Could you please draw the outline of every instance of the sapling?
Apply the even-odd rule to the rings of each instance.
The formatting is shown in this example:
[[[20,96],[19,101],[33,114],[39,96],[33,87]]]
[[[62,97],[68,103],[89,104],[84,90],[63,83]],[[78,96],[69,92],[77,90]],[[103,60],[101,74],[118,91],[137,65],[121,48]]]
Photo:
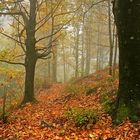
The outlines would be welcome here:
[[[6,91],[6,86],[3,85],[3,102],[2,115],[2,119],[3,123],[6,123],[7,122],[6,109],[6,98],[7,94],[6,93],[7,89]]]

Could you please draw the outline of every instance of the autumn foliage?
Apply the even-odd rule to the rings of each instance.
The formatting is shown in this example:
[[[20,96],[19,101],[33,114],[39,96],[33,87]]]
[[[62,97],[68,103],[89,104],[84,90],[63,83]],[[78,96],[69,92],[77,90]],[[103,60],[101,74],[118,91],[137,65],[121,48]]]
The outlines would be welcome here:
[[[5,140],[140,140],[140,122],[136,123],[130,122],[128,118],[121,124],[115,127],[112,122],[111,116],[107,113],[109,109],[109,103],[115,100],[118,84],[118,80],[115,80],[104,72],[100,70],[99,72],[77,80],[73,80],[69,83],[65,85],[61,84],[55,84],[50,87],[52,88],[40,90],[37,95],[38,103],[34,104],[29,103],[22,107],[15,110],[8,116],[8,121],[5,125],[1,120],[0,125],[0,139]],[[83,115],[85,110],[87,115],[92,115],[88,112],[93,112],[95,118],[94,121],[89,121],[92,117],[87,121],[81,125],[76,125],[74,118],[77,114],[82,118],[82,113]],[[68,113],[73,113],[74,115],[68,116]]]

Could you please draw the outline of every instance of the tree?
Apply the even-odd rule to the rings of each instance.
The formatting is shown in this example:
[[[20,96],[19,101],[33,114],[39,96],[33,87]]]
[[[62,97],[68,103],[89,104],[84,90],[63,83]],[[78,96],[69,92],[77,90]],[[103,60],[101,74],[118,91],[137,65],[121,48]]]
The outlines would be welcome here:
[[[114,43],[113,45],[112,33],[112,29],[111,22],[112,24],[111,19],[111,6],[110,2],[111,4],[110,0],[108,0],[108,18],[109,32],[109,37],[110,49],[109,62],[109,74],[112,75],[112,69],[113,63],[112,65],[113,61],[113,49],[114,45],[113,47]]]
[[[78,28],[80,28],[78,24],[76,24],[75,27],[75,37],[76,35],[75,44],[75,78],[78,78],[79,74],[79,35],[80,29]]]
[[[125,118],[128,117],[135,121],[139,119],[140,117],[140,20],[139,16],[140,12],[140,1],[138,0],[115,0],[113,10],[117,27],[119,43],[119,73],[120,71],[119,80],[119,85],[118,98],[116,106],[115,118],[119,121],[120,121]]]
[[[8,12],[2,13],[0,14],[7,15],[14,15],[20,24],[19,17],[17,19],[17,15],[20,16],[18,15],[22,16],[24,23],[24,27],[22,31],[23,33],[25,29],[26,31],[26,36],[25,43],[22,43],[21,39],[19,34],[18,33],[20,41],[15,39],[14,38],[9,36],[4,33],[0,33],[8,37],[21,44],[21,46],[26,56],[25,59],[25,63],[19,63],[2,60],[0,61],[14,64],[19,64],[25,66],[25,74],[26,72],[25,79],[25,93],[23,101],[23,103],[25,103],[29,101],[33,101],[35,100],[34,95],[34,82],[35,66],[38,58],[40,57],[36,50],[36,46],[35,48],[36,42],[35,34],[36,30],[36,10],[37,0],[29,0],[30,4],[29,11],[28,15],[24,13],[21,11],[12,12],[11,8],[10,11],[8,8]],[[25,48],[22,46],[25,45]],[[15,4],[19,4],[18,2]],[[22,33],[21,34],[22,36]]]
[[[86,53],[85,66],[85,75],[88,75],[90,73],[90,69],[91,57],[91,31],[90,33],[91,26],[90,21],[89,23],[90,19],[86,24],[85,27],[86,25],[85,29],[86,31],[85,30],[86,38]]]
[[[61,22],[61,23],[58,29],[53,32],[53,33],[42,36],[38,36],[40,29],[44,27],[47,22],[49,22],[49,20],[62,15],[68,14],[70,12],[56,14],[56,12],[61,4],[62,0],[57,1],[56,4],[51,11],[46,12],[45,15],[44,15],[40,17],[41,13],[41,8],[42,8],[44,12],[45,9],[46,1],[30,0],[26,2],[24,2],[24,0],[20,1],[16,1],[15,0],[11,1],[4,1],[2,2],[4,9],[3,7],[4,10],[0,12],[0,15],[9,15],[13,17],[17,22],[17,26],[18,34],[16,34],[16,38],[7,34],[3,32],[0,32],[3,35],[13,40],[18,43],[24,53],[25,58],[25,62],[15,62],[7,60],[0,60],[1,62],[5,62],[11,64],[17,64],[21,65],[25,67],[25,85],[24,98],[22,102],[23,104],[29,102],[35,101],[34,90],[35,67],[38,59],[48,59],[49,55],[51,54],[53,45],[54,43],[58,38],[57,34],[68,22],[69,21]],[[44,46],[42,47],[38,47],[39,42],[46,40],[51,37],[52,39],[50,44],[50,42]],[[9,9],[9,4],[13,7]]]

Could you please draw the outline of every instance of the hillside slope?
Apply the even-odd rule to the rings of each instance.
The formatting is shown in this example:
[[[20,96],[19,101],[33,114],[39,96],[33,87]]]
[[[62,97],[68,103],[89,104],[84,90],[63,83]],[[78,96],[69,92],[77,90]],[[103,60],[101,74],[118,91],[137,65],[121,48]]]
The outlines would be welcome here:
[[[77,80],[73,80],[69,83],[65,85],[61,84],[56,84],[52,85],[50,89],[43,90],[39,92],[37,98],[39,102],[35,104],[28,103],[22,108],[17,109],[12,112],[8,119],[8,123],[4,124],[0,121],[0,140],[108,140],[140,140],[140,122],[136,123],[131,123],[128,119],[118,126],[113,126],[111,117],[105,112],[109,110],[109,103],[115,99],[118,84],[118,80],[114,80],[104,72],[101,71],[94,74]],[[87,114],[91,117],[90,112],[95,112],[95,121],[90,121],[84,120],[85,116],[82,116],[87,109],[89,112]],[[82,123],[85,121],[87,123]],[[75,118],[79,118],[76,120]]]

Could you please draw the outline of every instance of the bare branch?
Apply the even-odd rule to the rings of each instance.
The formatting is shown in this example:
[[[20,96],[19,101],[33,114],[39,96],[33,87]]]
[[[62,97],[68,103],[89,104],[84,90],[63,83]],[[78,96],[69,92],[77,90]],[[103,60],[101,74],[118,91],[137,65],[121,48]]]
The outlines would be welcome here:
[[[77,12],[81,7],[81,5],[79,5],[79,6],[76,10],[72,11],[65,12],[54,15],[54,18],[58,16],[69,14],[71,14]]]
[[[41,4],[36,3],[38,4],[37,6],[37,10],[38,12],[41,6],[42,6],[43,2],[46,2],[43,0],[39,3]]]
[[[20,65],[25,66],[25,64],[23,63],[17,62],[13,62],[6,60],[4,60],[0,59],[0,62],[8,63],[9,64]]]
[[[11,16],[24,27],[25,25],[14,15]]]
[[[15,60],[17,58],[25,56],[25,54],[21,54],[21,55],[16,56],[12,59]]]
[[[51,58],[51,56],[46,57],[40,58],[38,59],[46,60]]]
[[[38,54],[38,59],[44,58],[48,56],[48,55],[52,53],[52,51],[48,51],[47,53],[47,51],[41,54]]]
[[[40,42],[40,41],[50,37],[56,34],[63,29],[63,27],[69,23],[73,18],[74,16],[72,18],[65,23],[63,24],[62,25],[59,29],[50,35],[43,37],[37,40],[36,43]],[[66,14],[74,13],[80,9],[81,5],[74,11],[71,11],[63,13],[58,14],[53,16],[52,18],[54,18],[61,15]],[[41,28],[41,27],[40,26],[40,28]],[[38,31],[38,28],[37,29]]]
[[[21,29],[21,33],[20,31],[20,26],[18,21],[18,36],[20,44],[20,46],[25,53],[26,53],[26,51],[22,43],[21,38],[22,35],[25,29],[25,26],[22,31]]]
[[[10,12],[5,12],[7,13],[3,12],[0,12],[0,15],[22,15],[21,12],[12,12],[14,13]]]
[[[8,38],[9,38],[14,41],[20,44],[24,45],[25,43],[19,41],[11,36],[8,35],[2,32],[0,32],[1,35],[2,33],[2,35],[7,37]]]
[[[38,31],[43,25],[45,25],[45,23],[52,17],[53,14],[56,12],[60,4],[61,4],[62,0],[59,1],[58,4],[56,5],[57,6],[52,9],[44,18],[41,19],[37,24],[40,24],[41,22],[43,22],[39,27],[37,27],[36,31]],[[44,21],[44,22],[43,22]]]
[[[37,26],[39,23],[40,25],[36,29],[37,32],[42,26],[45,25],[46,22],[49,21],[49,19],[51,18],[51,12],[47,14],[48,15],[43,18],[37,24]],[[41,23],[42,21],[43,23]],[[45,21],[44,21],[45,20]],[[44,21],[44,22],[43,21]],[[40,24],[41,23],[41,24]]]
[[[26,25],[28,23],[28,19],[26,15],[22,12],[0,12],[0,15],[12,15],[10,16],[17,15],[21,15]]]
[[[24,27],[19,34],[20,38],[22,36],[24,31],[25,31],[25,25]]]
[[[65,23],[63,24],[62,25],[59,29],[50,35],[46,36],[43,37],[37,40],[36,39],[36,43],[37,43],[45,39],[55,35],[60,31],[62,30],[64,26],[68,24],[73,18],[73,17]]]
[[[106,1],[108,0],[101,0],[97,2],[93,2],[89,8],[84,12],[84,16],[87,12],[88,14],[88,12],[92,7]]]
[[[29,14],[25,7],[21,4],[23,3],[20,3],[20,5],[24,10],[27,16],[29,17]]]
[[[52,43],[56,41],[60,36],[60,35],[53,40],[46,46],[49,46],[45,48],[45,47],[41,49],[37,49],[37,51],[44,51],[41,53],[38,52],[38,54],[37,52],[38,58],[42,58],[48,56],[51,52],[52,54],[51,48],[57,45],[52,45]]]

